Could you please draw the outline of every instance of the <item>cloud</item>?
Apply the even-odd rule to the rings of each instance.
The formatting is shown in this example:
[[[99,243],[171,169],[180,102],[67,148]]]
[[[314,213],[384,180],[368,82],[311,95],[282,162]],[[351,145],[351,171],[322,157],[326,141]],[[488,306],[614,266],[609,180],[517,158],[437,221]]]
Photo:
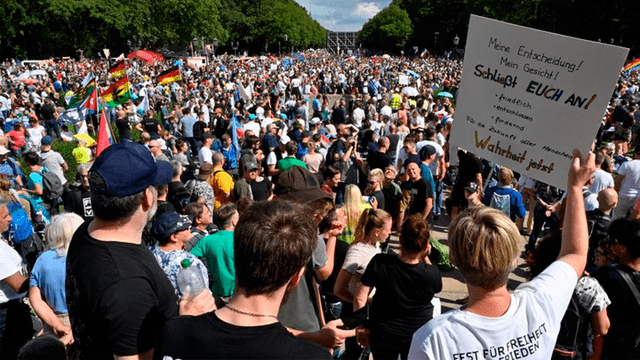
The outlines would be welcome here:
[[[374,17],[381,10],[376,3],[372,2],[367,3],[358,3],[355,9],[352,14],[354,16],[369,19]]]

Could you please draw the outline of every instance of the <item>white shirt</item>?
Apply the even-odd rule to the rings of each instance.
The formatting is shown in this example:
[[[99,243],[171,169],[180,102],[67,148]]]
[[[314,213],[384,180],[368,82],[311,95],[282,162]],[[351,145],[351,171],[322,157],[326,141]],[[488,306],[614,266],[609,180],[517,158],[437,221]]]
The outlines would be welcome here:
[[[353,110],[352,117],[353,122],[356,127],[360,128],[363,120],[364,120],[365,116],[365,114],[364,110],[360,108],[357,108]]]
[[[391,116],[392,112],[392,108],[390,106],[386,105],[380,109],[380,115],[382,116],[386,115],[387,116]]]
[[[434,318],[414,333],[408,359],[450,359],[460,360],[483,359],[515,359],[534,360],[551,358],[562,320],[577,282],[576,272],[566,262],[556,261],[530,282],[521,284],[511,295],[511,303],[506,313],[500,317],[492,318],[482,316],[466,311],[458,309],[450,311]]]
[[[590,186],[589,190],[593,193],[597,194],[601,191],[609,187],[614,187],[615,183],[611,174],[601,169],[597,169],[594,173],[594,183]]]
[[[629,198],[634,198],[638,196],[640,192],[640,160],[634,160],[623,163],[619,166],[617,173],[624,176],[620,187],[619,196]]]
[[[207,163],[212,164],[212,151],[208,148],[203,146],[200,150],[198,154],[198,158],[201,164]]]
[[[19,271],[21,274],[26,276],[26,272],[22,263],[22,259],[20,255],[0,237],[0,279],[4,280]],[[18,299],[24,296],[27,293],[17,293],[8,285],[4,282],[0,280],[0,304],[3,304],[11,300]]]
[[[250,130],[254,132],[254,135],[259,136],[260,136],[260,124],[254,121],[250,121],[246,123],[245,123],[243,127],[243,128],[245,131]]]

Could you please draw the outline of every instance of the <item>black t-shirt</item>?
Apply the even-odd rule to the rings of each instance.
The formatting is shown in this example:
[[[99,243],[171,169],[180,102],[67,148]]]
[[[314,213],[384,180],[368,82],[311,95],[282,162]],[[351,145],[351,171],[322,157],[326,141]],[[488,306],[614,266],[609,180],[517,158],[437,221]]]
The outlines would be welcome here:
[[[422,214],[425,208],[427,198],[431,197],[433,190],[429,182],[426,179],[422,178],[414,182],[408,181],[401,184],[401,189],[411,190],[412,194],[411,202],[407,210],[407,214]]]
[[[198,121],[193,125],[193,130],[194,138],[198,140],[203,141],[203,136],[205,133],[204,129],[208,126],[206,122],[202,121]]]
[[[374,332],[397,339],[410,339],[414,332],[432,318],[433,308],[431,301],[434,295],[442,290],[442,278],[437,266],[423,263],[413,264],[407,264],[403,262],[394,254],[376,254],[369,263],[361,280],[364,285],[377,288],[370,310],[370,317],[368,327]]]
[[[463,152],[459,151],[458,155],[460,160],[458,168],[458,179],[455,185],[462,188],[466,186],[468,182],[476,181],[476,174],[482,174],[482,166],[481,161],[477,158]]]
[[[634,122],[634,119],[632,115],[627,112],[625,112],[622,116],[622,127],[626,129],[631,128]]]
[[[163,359],[167,357],[175,359],[316,359],[331,359],[330,353],[320,346],[295,337],[280,323],[276,323],[262,326],[242,327],[227,323],[219,319],[214,311],[200,316],[175,318],[167,322],[160,335],[154,351],[154,359]]]
[[[377,206],[378,209],[385,209],[385,202],[384,193],[381,191],[383,190],[380,190],[375,192],[370,196],[374,196],[376,199],[378,203]]]
[[[81,186],[73,187],[69,193],[69,200],[67,206],[66,211],[75,213],[82,217],[85,221],[93,219],[93,211],[91,201],[91,195],[90,191]]]
[[[391,162],[391,157],[387,154],[377,151],[373,151],[368,154],[367,161],[371,170],[375,169],[379,169],[384,170]]]
[[[54,120],[54,114],[56,110],[55,109],[54,105],[52,104],[46,105],[45,103],[40,109],[41,114],[43,118],[45,121],[50,120]]]
[[[266,200],[268,197],[272,187],[272,183],[269,179],[265,177],[263,181],[259,182],[253,181],[249,183],[252,191],[253,196],[253,200],[256,201]]]
[[[167,320],[177,316],[177,299],[173,287],[153,256],[143,244],[99,241],[89,236],[87,229],[91,222],[85,222],[75,233],[70,244],[67,256],[66,287],[66,295],[72,329],[80,358],[95,359],[113,359],[114,354],[122,356],[143,353],[153,348],[160,330]]]
[[[158,130],[158,122],[153,118],[148,117],[144,117],[141,122],[142,125],[145,131],[151,134],[153,133],[157,134]]]
[[[625,265],[603,266],[593,274],[605,291],[612,303],[607,307],[607,312],[611,325],[608,333],[605,337],[605,341],[603,359],[636,359],[640,358],[640,348],[632,345],[640,335],[640,306],[635,299],[631,290],[616,269],[617,268],[629,274],[639,292],[640,290],[640,272],[635,272]]]
[[[118,119],[116,121],[116,126],[118,130],[119,136],[119,140],[121,141],[124,139],[132,139],[131,136],[131,132],[129,120],[125,117],[126,118]]]

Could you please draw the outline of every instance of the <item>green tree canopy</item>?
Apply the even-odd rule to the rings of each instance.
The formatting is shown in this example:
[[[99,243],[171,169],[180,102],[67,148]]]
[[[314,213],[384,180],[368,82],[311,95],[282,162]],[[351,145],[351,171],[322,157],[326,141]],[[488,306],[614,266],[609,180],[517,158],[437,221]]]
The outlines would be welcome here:
[[[362,43],[369,48],[386,49],[397,51],[403,48],[406,42],[411,36],[413,32],[413,25],[407,11],[393,3],[378,13],[369,21],[364,25],[362,30],[358,34]]]

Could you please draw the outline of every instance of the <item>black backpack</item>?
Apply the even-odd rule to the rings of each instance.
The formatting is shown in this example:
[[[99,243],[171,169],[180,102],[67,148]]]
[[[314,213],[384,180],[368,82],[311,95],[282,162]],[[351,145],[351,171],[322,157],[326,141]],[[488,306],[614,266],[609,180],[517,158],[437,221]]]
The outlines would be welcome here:
[[[587,310],[580,307],[576,293],[574,292],[568,307],[561,322],[557,340],[552,357],[552,359],[568,359],[581,360],[587,351],[587,346],[586,342],[588,325],[591,317]]]
[[[63,194],[64,189],[59,177],[55,174],[51,172],[47,171],[43,172],[41,171],[35,172],[43,177],[43,193],[42,198],[45,203],[54,204]]]

